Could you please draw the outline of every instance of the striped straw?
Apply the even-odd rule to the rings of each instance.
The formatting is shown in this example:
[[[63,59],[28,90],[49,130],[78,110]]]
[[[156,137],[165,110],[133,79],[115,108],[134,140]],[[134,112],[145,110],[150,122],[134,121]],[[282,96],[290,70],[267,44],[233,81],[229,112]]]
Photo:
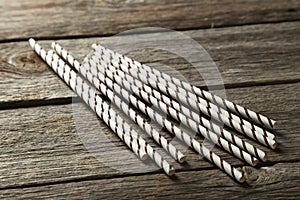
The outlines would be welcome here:
[[[102,62],[104,60],[99,60],[99,65],[103,66],[107,70],[103,71],[101,68],[100,70],[112,79],[116,80],[118,84],[124,87],[128,90],[132,91],[138,96],[142,98],[149,103],[153,104],[153,105],[167,114],[171,115],[174,118],[179,121],[180,120],[188,126],[192,126],[193,130],[198,131],[205,129],[199,125],[199,123],[203,125],[214,132],[218,135],[226,139],[230,142],[237,145],[239,147],[266,162],[266,153],[250,144],[244,141],[235,135],[223,129],[216,124],[199,115],[199,114],[192,111],[168,97],[162,94],[148,86],[142,83],[138,80],[133,78],[129,75],[119,70],[115,70],[114,67]],[[186,118],[180,115],[182,114],[188,118]],[[109,73],[110,70],[114,74]],[[157,99],[153,99],[154,96]],[[205,133],[208,131],[204,131]],[[147,94],[143,93],[146,92]]]
[[[242,172],[241,172],[222,159],[207,148],[201,143],[200,143],[194,139],[186,133],[181,130],[175,125],[170,122],[170,121],[163,117],[158,113],[154,111],[149,107],[142,102],[136,99],[132,101],[133,105],[139,109],[144,113],[159,124],[164,127],[170,132],[188,145],[192,147],[195,151],[202,155],[207,159],[223,170],[229,175],[237,180],[237,181],[242,182],[245,180]],[[80,70],[80,63],[73,58],[67,51],[63,49],[57,44],[52,46],[63,56],[65,60],[69,60],[75,66]],[[120,93],[122,97],[128,100],[130,95],[125,89]],[[118,88],[118,91],[122,90],[119,86],[115,84],[116,88],[112,87],[114,91]],[[81,70],[85,75],[90,71],[87,68],[85,72]],[[93,74],[90,78],[98,80]],[[113,86],[112,82],[110,80],[110,85]],[[86,67],[88,68],[92,66],[88,65]],[[92,83],[96,81],[91,80]],[[101,84],[102,87],[106,85]],[[89,77],[89,75],[85,76]]]
[[[192,85],[186,82],[155,69],[129,58],[105,48],[100,45],[93,44],[93,47],[99,49],[104,49],[114,56],[121,60],[122,63],[127,67],[136,69],[137,68],[147,74],[152,74],[163,79],[162,84],[174,83],[170,87],[177,92],[183,92],[183,94],[186,94],[186,91],[190,92],[208,100],[234,113],[242,116],[247,119],[249,119],[257,123],[265,126],[269,128],[275,128],[277,122],[261,114],[259,114],[246,108],[215,95],[208,92],[202,89]]]
[[[130,108],[128,104],[121,100],[120,96],[115,95],[113,91],[109,89],[104,85],[101,87],[100,83],[98,79],[94,79],[90,73],[85,73],[84,69],[82,68],[80,63],[71,56],[68,52],[64,50],[62,55],[62,50],[60,50],[58,54],[53,56],[53,60],[58,60],[60,55],[72,66],[92,83],[96,88],[101,89],[100,92],[110,99],[112,102],[128,116],[141,128],[160,145],[168,152],[169,152],[171,156],[179,162],[182,163],[185,161],[186,157],[171,143],[169,143],[167,139],[160,134],[139,114],[131,108]],[[53,43],[52,42],[52,46],[56,51],[55,45],[57,44]],[[75,66],[74,62],[76,62]]]
[[[188,96],[196,95],[190,93],[186,96],[177,93],[168,86],[173,83],[167,83],[165,87],[163,84],[157,83],[161,80],[155,79],[158,77],[148,76],[143,76],[142,72],[131,69],[129,69],[122,64],[113,61],[112,54],[101,52],[97,53],[105,57],[106,55],[106,60],[111,63],[116,67],[120,67],[122,70],[136,78],[138,78],[146,84],[149,84],[153,87],[178,100],[183,101],[187,105],[192,107],[197,110],[198,108],[207,115],[212,116],[220,121],[222,121],[227,125],[235,129],[241,133],[245,134],[267,146],[271,147],[272,149],[276,148],[277,144],[275,140],[275,136],[271,133],[233,114],[232,114],[225,110],[214,105],[206,100],[199,98],[196,101]],[[100,51],[102,49],[96,48]]]
[[[104,119],[104,121],[112,130],[116,132],[120,131],[129,130],[129,131],[122,134],[118,135],[130,148],[134,149],[131,144],[137,144],[136,147],[143,147],[144,150],[151,159],[154,160],[157,165],[164,170],[166,174],[171,176],[175,173],[175,169],[165,160],[163,159],[161,155],[154,150],[149,144],[145,142],[142,137],[138,135],[136,131],[117,114],[106,102],[102,100],[93,87],[88,84],[73,70],[60,59],[54,62],[52,52],[46,53],[44,49],[31,38],[29,41],[31,48],[35,50],[35,51],[65,82],[75,92],[95,111],[100,118]],[[138,151],[134,151],[137,155],[139,155]],[[129,137],[129,140],[124,138]],[[139,157],[143,158],[143,156],[139,156]]]

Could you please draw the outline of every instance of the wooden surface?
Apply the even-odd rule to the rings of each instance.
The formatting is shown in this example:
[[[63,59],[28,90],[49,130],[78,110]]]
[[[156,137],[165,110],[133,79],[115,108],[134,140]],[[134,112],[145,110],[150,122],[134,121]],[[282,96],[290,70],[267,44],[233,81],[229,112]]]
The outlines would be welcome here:
[[[143,1],[139,0],[117,1],[61,1],[54,3],[50,1],[26,1],[0,2],[0,101],[0,193],[1,199],[38,199],[43,198],[66,199],[133,199],[224,199],[224,195],[231,199],[297,199],[300,195],[300,127],[299,123],[300,109],[299,99],[300,95],[300,21],[300,1],[194,1]],[[95,42],[103,42],[111,35],[125,30],[149,26],[156,26],[178,30],[194,39],[203,46],[217,64],[225,86],[227,98],[280,121],[276,132],[280,146],[274,151],[260,147],[268,153],[269,161],[254,168],[217,148],[213,149],[224,158],[247,173],[247,182],[241,185],[189,149],[187,150],[188,162],[182,165],[173,162],[177,172],[175,177],[168,177],[154,167],[147,171],[142,170],[135,157],[102,122],[98,120],[76,96],[38,57],[29,47],[27,41],[28,37],[40,38],[43,46],[48,49],[52,41],[56,40],[69,49],[77,58],[82,59],[91,51],[91,44]],[[127,55],[150,65],[165,64],[174,69],[192,83],[201,86],[205,86],[205,82],[195,74],[196,70],[180,57],[160,50],[142,50],[127,53]],[[162,32],[148,33],[149,38],[158,37],[162,43],[168,39]],[[97,137],[97,131],[106,135],[87,146],[88,138]],[[122,36],[122,42],[134,42],[134,36]],[[169,67],[163,70],[173,73]],[[75,113],[81,111],[80,118]],[[85,119],[84,123],[79,122],[81,118]],[[166,155],[168,161],[173,160]],[[121,42],[115,45],[123,46]]]

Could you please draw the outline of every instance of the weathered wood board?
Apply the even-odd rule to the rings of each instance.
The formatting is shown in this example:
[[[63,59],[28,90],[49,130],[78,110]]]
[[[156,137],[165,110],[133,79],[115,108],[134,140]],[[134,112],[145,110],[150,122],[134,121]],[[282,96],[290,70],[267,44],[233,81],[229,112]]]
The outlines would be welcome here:
[[[8,198],[26,198],[30,199],[35,198],[74,199],[90,198],[105,199],[198,199],[259,199],[294,199],[300,196],[299,186],[300,180],[299,162],[297,163],[282,163],[262,168],[258,170],[247,169],[251,175],[254,181],[251,185],[243,185],[230,181],[224,174],[218,173],[218,170],[207,170],[180,172],[173,179],[167,178],[163,175],[159,174],[155,174],[136,176],[113,178],[115,179],[81,180],[83,181],[41,186],[29,188],[20,188],[0,191],[0,196]]]
[[[75,180],[101,178],[112,178],[118,176],[131,176],[135,174],[145,174],[150,171],[143,172],[135,157],[102,123],[95,123],[96,119],[87,108],[80,103],[73,104],[35,107],[0,111],[0,122],[1,126],[0,137],[0,163],[1,167],[0,174],[3,180],[0,184],[0,188],[10,188]],[[299,144],[300,140],[299,114],[299,83],[289,84],[231,89],[226,90],[228,97],[243,105],[246,105],[256,111],[266,114],[280,122],[278,132],[279,148],[274,151],[261,147],[268,152],[269,162],[257,166],[271,166],[277,163],[299,162],[300,158]],[[213,165],[202,159],[191,150],[187,152],[188,160],[186,165],[180,165],[173,162],[178,171],[197,171],[203,169],[214,169]],[[231,163],[238,166],[242,166],[246,164],[214,147],[214,150]],[[86,146],[88,139],[98,141],[92,146]],[[224,174],[219,170],[213,170],[217,174]],[[98,151],[90,153],[89,149],[96,149]],[[160,171],[154,170],[155,173],[164,174]],[[229,183],[234,181],[228,177]],[[86,120],[83,124],[80,119]],[[79,120],[78,112],[81,111]]]
[[[17,1],[2,3],[0,9],[0,40],[18,40],[33,37],[49,38],[60,37],[70,37],[97,36],[115,34],[125,30],[142,27],[155,26],[163,27],[173,29],[191,29],[259,23],[286,21],[294,21],[300,19],[300,3],[296,0],[281,1],[277,0],[247,1],[225,0],[227,1],[206,0],[202,1],[194,0],[178,0],[174,1],[162,0],[153,0],[149,1],[139,0],[132,0],[122,1],[118,0],[78,1],[63,0],[54,2],[50,0],[38,1],[30,0],[26,1],[18,0]]]
[[[299,106],[300,90],[300,1],[296,0],[281,1],[277,0],[218,1],[178,0],[173,1],[163,0],[118,0],[76,1],[64,0],[55,2],[51,1],[16,0],[0,2],[0,173],[0,199],[85,199],[245,199],[296,199],[300,197],[300,110]],[[26,39],[33,37],[40,40],[43,47],[50,49],[50,45],[55,39],[72,52],[80,61],[91,51],[91,44],[96,42],[113,49],[118,49],[130,57],[185,79],[194,84],[203,87],[207,84],[221,86],[206,63],[208,59],[204,57],[202,68],[195,68],[186,60],[174,53],[179,51],[198,53],[184,44],[188,44],[190,40],[173,38],[161,30],[146,31],[120,36],[112,36],[123,31],[151,26],[177,30],[201,44],[218,66],[219,73],[226,88],[226,98],[271,117],[280,122],[276,133],[279,143],[278,149],[273,151],[248,140],[268,153],[269,160],[253,168],[216,147],[213,150],[227,161],[246,172],[247,180],[245,184],[239,184],[193,151],[189,149],[184,153],[189,157],[183,166],[177,163],[148,138],[144,136],[177,170],[176,176],[169,178],[153,164],[145,166],[134,155],[76,96],[38,57],[29,47]],[[142,44],[145,48],[157,43],[169,50],[143,48],[128,53],[126,46],[136,47]],[[224,95],[224,90],[213,90],[213,92]],[[200,76],[199,71],[210,74],[206,77]],[[164,130],[160,130],[167,138],[172,139]],[[118,37],[118,42],[108,42]],[[137,38],[144,38],[143,43]]]

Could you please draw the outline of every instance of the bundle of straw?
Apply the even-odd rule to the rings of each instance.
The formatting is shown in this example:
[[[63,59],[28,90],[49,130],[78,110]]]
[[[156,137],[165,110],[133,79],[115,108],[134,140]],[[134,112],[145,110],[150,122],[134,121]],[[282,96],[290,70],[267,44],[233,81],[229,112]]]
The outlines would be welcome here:
[[[181,163],[185,161],[186,156],[164,137],[148,122],[140,112],[156,122],[219,168],[239,182],[243,182],[245,178],[243,173],[224,160],[203,144],[192,137],[178,126],[176,122],[180,122],[188,128],[213,142],[231,154],[253,166],[257,164],[258,160],[267,161],[267,156],[265,152],[242,139],[235,133],[226,130],[216,122],[212,122],[205,118],[201,114],[216,120],[264,145],[274,149],[277,145],[276,136],[267,129],[274,128],[276,122],[269,118],[187,83],[160,71],[138,62],[99,45],[93,44],[94,53],[85,58],[83,65],[78,61],[66,50],[56,43],[52,43],[53,51],[46,52],[31,38],[29,44],[41,58],[75,91],[120,138],[139,158],[143,160],[149,157],[169,175],[174,175],[175,169],[158,153],[123,119],[116,112],[107,101],[101,98],[100,94],[104,96],[150,136],[177,161]],[[175,123],[162,114],[172,117]],[[156,109],[149,106],[151,103]]]

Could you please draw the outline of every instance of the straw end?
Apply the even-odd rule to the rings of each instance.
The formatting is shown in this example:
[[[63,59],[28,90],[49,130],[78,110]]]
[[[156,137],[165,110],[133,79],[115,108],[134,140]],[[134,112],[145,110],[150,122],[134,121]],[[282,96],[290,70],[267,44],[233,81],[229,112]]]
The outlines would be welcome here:
[[[274,142],[271,146],[272,149],[276,149],[278,145],[277,141],[275,139]]]
[[[143,161],[144,161],[148,159],[148,155],[144,152],[142,153],[140,153],[139,157],[140,155],[140,160]]]
[[[183,155],[182,156],[178,158],[178,162],[181,163],[185,162],[186,161],[186,157],[187,156]]]
[[[36,43],[36,41],[32,38],[30,38],[29,41],[29,45],[30,45],[33,50]]]
[[[92,44],[92,48],[95,49],[97,48],[97,44],[93,43],[95,44]]]
[[[259,161],[256,159],[254,159],[251,165],[254,166],[256,166],[257,165]]]
[[[52,49],[55,49],[56,43],[57,42],[52,42],[51,45]]]
[[[273,122],[272,126],[273,124],[273,129],[279,128],[277,127],[281,124],[277,121],[273,121]]]
[[[171,166],[167,175],[169,176],[173,176],[175,173],[175,169],[172,167]]]
[[[268,160],[268,157],[266,153],[261,157],[261,159],[264,163],[265,162]]]
[[[246,180],[246,176],[245,178],[244,172],[243,174],[238,181],[241,183],[245,182]]]

